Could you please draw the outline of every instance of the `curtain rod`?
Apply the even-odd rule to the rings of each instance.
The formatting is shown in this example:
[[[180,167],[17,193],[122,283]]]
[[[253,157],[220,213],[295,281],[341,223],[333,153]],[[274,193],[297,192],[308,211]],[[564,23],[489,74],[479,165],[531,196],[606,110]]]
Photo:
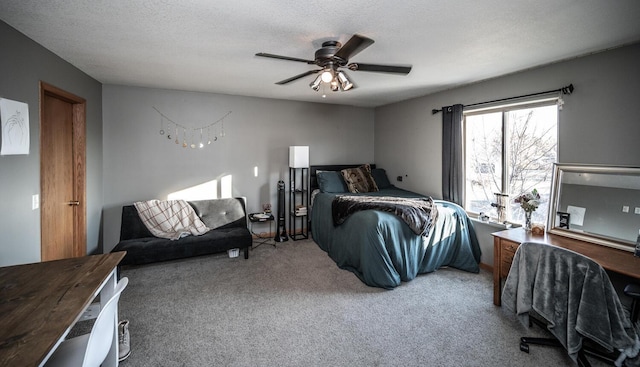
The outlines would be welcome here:
[[[534,96],[553,93],[556,92],[560,92],[567,95],[571,94],[574,90],[574,86],[570,83],[569,85],[555,90],[551,90],[543,92],[534,93],[513,97],[504,98],[495,100],[465,105],[462,107],[469,107],[498,102],[516,99]],[[442,109],[432,109],[432,115],[442,111]]]

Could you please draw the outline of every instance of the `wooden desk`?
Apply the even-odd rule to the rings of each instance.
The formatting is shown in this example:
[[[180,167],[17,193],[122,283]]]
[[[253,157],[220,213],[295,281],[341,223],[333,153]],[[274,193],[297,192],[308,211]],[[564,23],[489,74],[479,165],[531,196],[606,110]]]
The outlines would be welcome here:
[[[127,252],[118,252],[107,254],[5,267],[0,268],[0,366],[42,366],[66,336],[85,310],[99,293],[102,302],[106,302],[114,292],[116,281],[116,267]],[[116,327],[112,349],[104,365],[117,366],[117,344],[118,340]]]
[[[595,261],[607,270],[640,280],[640,258],[635,257],[633,253],[604,246],[547,233],[541,236],[535,236],[521,228],[516,228],[493,233],[494,239],[494,263],[493,270],[494,292],[494,304],[500,307],[501,303],[502,282],[508,275],[515,252],[520,244],[526,242],[541,242],[568,249],[586,256]]]

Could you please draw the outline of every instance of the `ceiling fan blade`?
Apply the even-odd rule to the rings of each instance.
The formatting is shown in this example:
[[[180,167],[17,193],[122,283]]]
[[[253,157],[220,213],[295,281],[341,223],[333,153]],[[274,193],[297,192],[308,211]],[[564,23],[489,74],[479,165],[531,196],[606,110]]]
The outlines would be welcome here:
[[[291,57],[272,54],[266,53],[261,53],[263,52],[259,53],[256,53],[255,56],[265,57],[291,61],[303,62],[309,64],[313,64],[316,62],[315,61],[297,58]]]
[[[317,69],[319,70],[311,70],[306,72],[287,79],[280,81],[274,84],[283,85],[296,80],[312,74],[315,74],[323,70],[321,69]]]
[[[340,58],[344,60],[348,60],[369,46],[374,43],[374,40],[357,34],[355,34],[340,49],[336,52],[334,56]]]
[[[382,72],[388,73],[407,74],[412,70],[412,66],[387,65],[369,64],[356,63],[352,63],[347,66],[350,70],[357,71]]]

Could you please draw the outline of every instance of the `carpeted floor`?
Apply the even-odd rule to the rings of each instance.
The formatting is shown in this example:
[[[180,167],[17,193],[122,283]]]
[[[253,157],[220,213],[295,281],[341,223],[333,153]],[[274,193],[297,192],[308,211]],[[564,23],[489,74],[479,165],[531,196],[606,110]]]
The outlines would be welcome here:
[[[311,240],[280,243],[276,247],[263,245],[251,251],[250,259],[230,258],[224,254],[125,268],[121,274],[131,280],[120,301],[120,319],[130,319],[131,356],[120,364],[126,367],[162,366],[569,366],[573,363],[562,349],[532,346],[530,355],[519,351],[519,336],[549,335],[539,329],[523,327],[514,316],[492,304],[492,279],[490,273],[472,274],[449,268],[421,276],[390,291],[368,287],[350,272],[342,270]]]

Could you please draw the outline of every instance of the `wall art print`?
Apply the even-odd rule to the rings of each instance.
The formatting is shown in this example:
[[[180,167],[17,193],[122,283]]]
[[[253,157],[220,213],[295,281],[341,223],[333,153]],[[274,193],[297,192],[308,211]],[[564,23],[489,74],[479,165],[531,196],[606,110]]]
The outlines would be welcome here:
[[[29,132],[29,121],[28,104],[3,98],[0,98],[0,121],[2,133],[1,138],[0,155],[12,155],[29,154],[30,135]]]

